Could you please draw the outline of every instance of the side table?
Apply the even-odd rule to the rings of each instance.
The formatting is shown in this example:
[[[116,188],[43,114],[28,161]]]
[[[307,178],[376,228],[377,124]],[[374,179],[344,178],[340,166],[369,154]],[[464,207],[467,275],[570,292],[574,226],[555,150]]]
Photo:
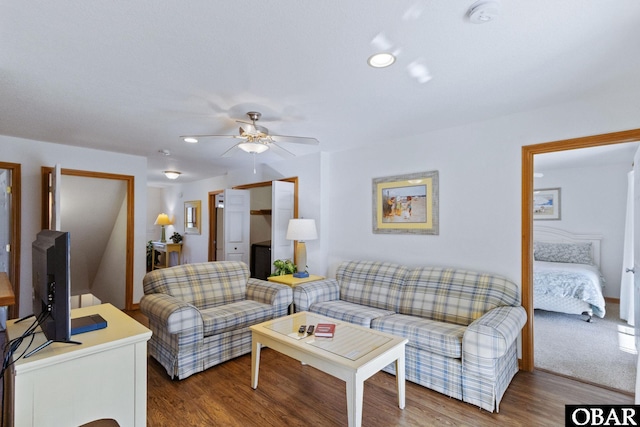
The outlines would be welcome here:
[[[270,276],[266,279],[269,281],[287,285],[293,288],[303,283],[321,280],[325,279],[325,277],[317,275],[310,275],[304,278],[299,278],[293,277],[293,274],[287,274],[289,275]],[[293,314],[295,311],[294,303],[292,303],[289,308],[289,314]]]
[[[176,252],[178,255],[178,261],[177,265],[181,265],[181,253],[182,243],[175,243],[152,241],[153,249],[153,259],[155,262],[155,252],[161,252],[165,253],[164,262],[165,260],[165,265],[163,266],[156,265],[154,261],[152,268],[153,269],[170,267],[169,261],[171,252]]]

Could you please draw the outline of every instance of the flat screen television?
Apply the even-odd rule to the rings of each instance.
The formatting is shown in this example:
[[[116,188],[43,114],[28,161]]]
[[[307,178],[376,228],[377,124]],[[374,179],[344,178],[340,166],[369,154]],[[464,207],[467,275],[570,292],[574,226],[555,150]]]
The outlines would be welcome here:
[[[41,329],[46,338],[46,342],[25,356],[26,357],[54,342],[66,342],[71,343],[71,300],[70,263],[70,236],[68,232],[49,230],[42,230],[37,235],[36,239],[32,244],[33,311]]]

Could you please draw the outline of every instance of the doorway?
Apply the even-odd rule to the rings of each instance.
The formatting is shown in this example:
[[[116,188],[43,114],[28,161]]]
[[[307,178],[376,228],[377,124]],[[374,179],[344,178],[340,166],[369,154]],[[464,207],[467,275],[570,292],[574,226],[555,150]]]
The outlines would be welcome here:
[[[632,130],[537,144],[522,147],[522,220],[521,224],[522,234],[522,249],[521,253],[522,277],[522,304],[527,313],[527,321],[522,331],[522,370],[533,371],[534,367],[534,347],[533,340],[534,336],[533,325],[534,316],[533,301],[533,195],[534,188],[533,179],[534,155],[539,154],[622,143],[640,141],[640,129]]]
[[[216,261],[219,257],[216,255],[217,239],[223,236],[217,236],[217,224],[219,223],[221,214],[216,198],[223,193],[223,190],[216,190],[208,193],[209,221],[209,232],[208,255],[208,261]],[[290,177],[292,178],[278,179],[277,181],[289,182],[293,184],[293,217],[297,219],[298,213],[298,177]],[[243,190],[251,190],[262,191],[272,188],[272,181],[267,181],[256,183],[236,186],[232,189]],[[265,212],[257,212],[256,215],[264,216]],[[270,232],[264,236],[270,236]],[[250,226],[254,228],[254,223]],[[268,212],[270,217],[270,212]]]
[[[60,173],[63,176],[93,179],[93,183],[98,183],[98,180],[115,180],[124,184],[125,190],[124,204],[122,203],[122,212],[124,236],[116,236],[124,241],[123,254],[124,263],[125,267],[124,272],[124,286],[122,290],[124,291],[124,307],[118,307],[129,310],[133,309],[133,292],[134,216],[135,209],[134,202],[134,176],[67,169],[62,168]],[[47,167],[43,167],[41,176],[42,180],[42,207],[41,226],[43,229],[50,228],[51,218],[50,188],[51,176],[53,172],[53,168]],[[120,301],[121,296],[117,295]]]
[[[0,186],[2,190],[0,196],[0,272],[6,272],[14,292],[15,302],[13,306],[8,307],[8,318],[18,317],[18,313],[20,301],[20,273],[19,269],[20,263],[21,197],[21,164],[0,162]]]

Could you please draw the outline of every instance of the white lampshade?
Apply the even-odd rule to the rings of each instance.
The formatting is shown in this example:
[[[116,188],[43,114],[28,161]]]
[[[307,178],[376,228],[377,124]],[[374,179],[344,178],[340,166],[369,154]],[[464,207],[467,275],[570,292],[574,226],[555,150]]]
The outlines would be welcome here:
[[[297,271],[293,276],[301,278],[310,276],[306,271],[307,262],[306,249],[305,240],[314,240],[318,238],[314,219],[290,219],[286,235],[286,240],[296,240],[298,241],[295,252]]]
[[[315,221],[314,219],[290,219],[289,222],[286,237],[287,240],[296,240],[301,241],[314,240],[318,238],[317,233]]]
[[[245,142],[238,144],[238,147],[244,151],[248,153],[257,154],[259,154],[269,149],[268,145],[255,142]]]
[[[171,225],[172,223],[169,217],[166,213],[160,213],[157,218],[154,224],[155,225],[159,225],[163,226],[167,225]]]

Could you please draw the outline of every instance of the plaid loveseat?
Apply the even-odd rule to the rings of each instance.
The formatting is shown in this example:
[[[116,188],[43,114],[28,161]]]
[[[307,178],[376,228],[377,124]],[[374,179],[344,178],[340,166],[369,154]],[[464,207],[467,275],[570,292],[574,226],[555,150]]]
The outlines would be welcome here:
[[[424,267],[412,269],[392,263],[365,261],[351,261],[340,264],[336,271],[336,279],[328,279],[300,284],[294,290],[294,303],[297,311],[309,311],[407,338],[406,353],[406,378],[411,381],[492,412],[499,410],[499,403],[511,380],[518,370],[517,351],[517,338],[526,320],[526,313],[520,303],[519,288],[512,282],[499,276],[450,268]],[[391,364],[384,369],[393,374],[395,365]]]
[[[251,278],[247,264],[237,261],[214,262],[187,264],[148,272],[143,280],[144,294],[140,304],[141,312],[147,316],[153,333],[149,343],[149,352],[166,370],[169,375],[181,379],[251,351],[251,333],[248,327],[286,314],[292,301],[292,289],[288,286]]]

